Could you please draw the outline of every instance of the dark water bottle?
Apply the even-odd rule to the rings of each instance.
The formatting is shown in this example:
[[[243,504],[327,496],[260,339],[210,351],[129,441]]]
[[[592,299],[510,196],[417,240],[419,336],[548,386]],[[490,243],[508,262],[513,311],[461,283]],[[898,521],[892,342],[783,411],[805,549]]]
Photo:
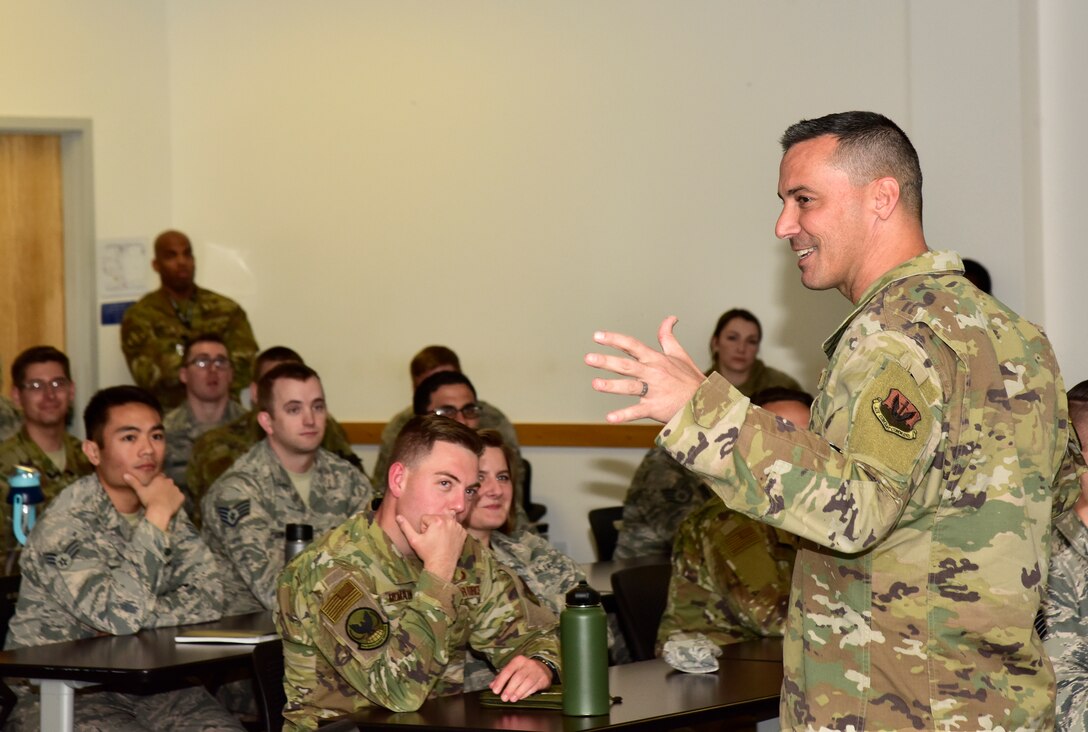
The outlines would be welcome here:
[[[290,562],[293,558],[304,551],[313,538],[313,526],[306,524],[302,524],[288,523],[285,528],[285,564]]]
[[[583,581],[566,594],[566,606],[560,617],[561,654],[563,667],[563,714],[571,716],[594,716],[609,714],[610,700],[608,677],[608,653],[606,623],[606,614],[601,606],[599,594]]]

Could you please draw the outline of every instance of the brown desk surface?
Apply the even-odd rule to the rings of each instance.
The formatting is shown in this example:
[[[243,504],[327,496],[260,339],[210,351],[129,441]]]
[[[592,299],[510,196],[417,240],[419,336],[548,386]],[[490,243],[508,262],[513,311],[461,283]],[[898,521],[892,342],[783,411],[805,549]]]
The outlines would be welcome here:
[[[127,686],[156,682],[166,675],[178,677],[250,664],[252,645],[212,644],[178,644],[173,640],[180,628],[250,629],[262,632],[275,632],[270,611],[226,618],[205,624],[145,630],[131,636],[107,636],[0,651],[0,676],[83,681],[104,684],[123,682]]]
[[[783,658],[783,639],[779,637],[771,638],[770,637],[723,646],[720,662],[724,666],[735,660],[740,660],[770,662],[781,665]]]
[[[514,730],[530,732],[559,732],[612,729],[666,730],[689,724],[708,722],[752,723],[777,716],[782,670],[780,664],[743,660],[730,660],[716,673],[700,675],[677,672],[659,659],[609,668],[612,696],[622,696],[623,702],[613,706],[608,716],[579,718],[565,717],[558,711],[483,708],[479,705],[477,693],[430,699],[415,713],[395,713],[380,709],[368,710],[351,716],[361,729],[437,728],[447,730]]]

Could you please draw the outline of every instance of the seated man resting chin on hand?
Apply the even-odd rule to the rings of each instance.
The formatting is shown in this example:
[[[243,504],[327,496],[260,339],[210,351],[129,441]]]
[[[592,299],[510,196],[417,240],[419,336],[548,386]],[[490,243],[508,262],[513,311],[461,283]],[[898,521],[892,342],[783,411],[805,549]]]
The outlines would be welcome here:
[[[314,730],[321,720],[375,705],[398,711],[415,711],[429,697],[463,692],[464,661],[468,647],[485,654],[499,672],[490,688],[507,701],[516,701],[557,682],[559,658],[555,615],[541,607],[516,577],[493,559],[459,522],[476,491],[482,442],[476,432],[446,417],[429,415],[413,418],[403,429],[394,446],[387,493],[375,515],[357,514],[303,553],[286,568],[279,585],[277,625],[283,638],[285,665],[285,729]]]

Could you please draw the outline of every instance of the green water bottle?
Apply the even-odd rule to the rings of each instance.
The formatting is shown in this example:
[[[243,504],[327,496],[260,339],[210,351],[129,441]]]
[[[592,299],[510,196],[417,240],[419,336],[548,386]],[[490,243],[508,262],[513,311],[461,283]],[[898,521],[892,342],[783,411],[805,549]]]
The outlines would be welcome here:
[[[606,618],[598,593],[583,581],[566,594],[566,606],[560,617],[561,656],[563,668],[563,714],[570,716],[593,716],[609,714],[610,704],[608,673],[608,654]]]

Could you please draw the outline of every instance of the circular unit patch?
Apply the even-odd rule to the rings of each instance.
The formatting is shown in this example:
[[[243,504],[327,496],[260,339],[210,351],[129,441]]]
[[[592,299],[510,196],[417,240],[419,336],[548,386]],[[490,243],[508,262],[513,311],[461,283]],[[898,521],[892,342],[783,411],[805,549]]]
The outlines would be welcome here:
[[[385,644],[389,636],[389,624],[376,610],[368,607],[354,609],[348,616],[345,623],[345,629],[349,638],[356,643],[361,650],[374,650]]]

